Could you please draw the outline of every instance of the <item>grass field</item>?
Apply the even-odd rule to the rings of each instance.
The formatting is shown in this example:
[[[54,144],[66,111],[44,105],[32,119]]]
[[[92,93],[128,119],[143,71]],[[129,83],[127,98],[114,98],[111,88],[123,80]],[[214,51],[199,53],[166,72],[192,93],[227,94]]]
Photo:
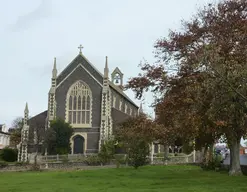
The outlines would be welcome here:
[[[123,168],[117,169],[115,168],[83,171],[59,172],[16,172],[0,173],[0,192],[80,192],[137,192],[184,192],[238,192],[247,191],[247,176],[235,177],[229,177],[226,172],[223,173],[207,171],[202,171],[199,167],[191,166],[148,166],[135,170],[132,168]]]

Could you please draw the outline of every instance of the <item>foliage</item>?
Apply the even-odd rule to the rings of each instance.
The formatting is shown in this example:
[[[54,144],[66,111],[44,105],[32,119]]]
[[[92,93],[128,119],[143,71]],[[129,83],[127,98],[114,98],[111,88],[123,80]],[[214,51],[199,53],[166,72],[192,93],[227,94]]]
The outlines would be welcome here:
[[[114,140],[108,140],[107,142],[106,140],[104,144],[102,144],[101,149],[98,155],[104,165],[105,164],[110,163],[110,161],[114,158],[115,150],[115,145],[116,141]]]
[[[0,161],[0,169],[3,168],[7,167],[8,165],[8,163],[3,161]]]
[[[66,154],[70,153],[70,139],[73,133],[73,130],[69,123],[68,123],[61,119],[56,119],[51,122],[50,127],[51,128],[46,131],[45,142],[45,146],[47,149],[48,154]]]
[[[131,165],[136,169],[141,166],[143,166],[149,163],[148,161],[149,159],[149,144],[144,140],[137,140],[135,143],[135,145],[132,145],[129,149],[129,153],[130,165]]]
[[[102,163],[101,158],[97,155],[90,155],[86,157],[84,161],[87,165],[91,166],[95,166],[103,164]]]
[[[12,122],[12,128],[17,129],[21,129],[23,126],[23,118],[21,117],[16,117]]]
[[[154,141],[158,134],[158,130],[155,123],[149,118],[144,114],[141,113],[141,114],[135,117],[131,117],[126,121],[120,124],[119,127],[116,131],[116,138],[123,146],[126,150],[128,154],[128,159],[130,159],[130,163],[136,168],[137,168],[146,164],[147,162],[147,158],[149,155],[149,144],[153,141]]]
[[[121,144],[121,141],[124,147],[125,145],[125,147],[132,142],[134,142],[136,140],[144,140],[148,142],[149,143],[155,140],[155,139],[158,134],[157,127],[156,125],[151,118],[150,118],[145,114],[142,113],[135,117],[131,117],[124,122],[120,124],[119,125],[117,130],[116,131],[116,140],[118,140]]]
[[[36,163],[34,164],[32,164],[29,170],[32,171],[36,171],[34,172],[41,171],[40,165]]]
[[[10,148],[6,147],[0,151],[0,159],[1,159],[7,162],[13,162],[17,161],[18,151],[15,149]]]
[[[128,162],[127,163],[128,158],[127,160],[127,155],[125,154],[115,154],[114,157],[115,163],[117,168],[121,167],[119,166],[125,164],[125,166]]]
[[[21,129],[19,128],[17,129],[15,129],[11,132],[10,137],[10,146],[16,148],[17,146],[21,141]]]
[[[15,165],[18,166],[22,166],[29,165],[29,162],[16,162]]]
[[[203,168],[201,169],[208,170],[216,170],[220,168],[221,167],[222,157],[219,155],[215,155],[212,160],[211,160],[207,162],[203,162],[201,166]]]
[[[191,154],[193,152],[194,148],[192,142],[186,142],[188,143],[184,143],[182,149],[183,147],[183,152],[188,155],[189,154]]]
[[[165,140],[171,136],[171,144],[175,138],[180,137],[189,142],[196,139],[196,148],[199,149],[210,146],[223,135],[225,136],[229,145],[232,155],[230,173],[238,175],[241,171],[239,159],[239,145],[241,137],[247,134],[246,118],[247,106],[247,86],[246,82],[247,70],[246,66],[247,34],[247,16],[246,12],[247,6],[247,1],[241,0],[225,0],[215,4],[210,4],[199,10],[197,14],[193,16],[191,20],[182,22],[183,31],[170,31],[167,38],[158,39],[155,45],[157,64],[151,65],[145,62],[141,67],[142,73],[137,77],[131,79],[126,87],[135,91],[137,98],[141,98],[145,91],[150,90],[155,94],[156,121],[163,128],[161,132],[160,138]],[[171,63],[175,63],[178,70],[176,75],[168,75],[167,69]]]
[[[18,117],[14,119],[12,123],[12,127],[10,137],[10,146],[16,148],[17,146],[21,141],[21,130],[23,126],[23,119],[22,117]]]

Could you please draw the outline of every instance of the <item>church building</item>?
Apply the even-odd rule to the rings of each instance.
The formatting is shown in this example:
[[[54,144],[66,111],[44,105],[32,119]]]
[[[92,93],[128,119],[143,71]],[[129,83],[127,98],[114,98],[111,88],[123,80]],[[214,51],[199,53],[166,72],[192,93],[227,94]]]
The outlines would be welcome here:
[[[26,143],[24,138],[20,147],[23,152],[31,153],[35,152],[35,146],[41,147],[44,137],[45,130],[50,128],[50,122],[56,118],[61,118],[70,123],[74,130],[74,134],[71,138],[71,154],[79,154],[96,153],[98,152],[102,142],[112,137],[114,130],[118,123],[122,122],[131,116],[134,116],[138,114],[138,106],[123,92],[123,74],[117,66],[111,74],[111,79],[109,79],[108,58],[106,57],[103,63],[105,65],[103,74],[94,67],[90,62],[82,53],[82,46],[79,47],[79,53],[65,69],[58,75],[57,72],[57,67],[56,58],[55,58],[52,72],[51,85],[48,95],[48,110],[45,111],[29,119],[24,120],[26,133],[28,136]],[[26,106],[24,119],[28,117],[28,107]]]

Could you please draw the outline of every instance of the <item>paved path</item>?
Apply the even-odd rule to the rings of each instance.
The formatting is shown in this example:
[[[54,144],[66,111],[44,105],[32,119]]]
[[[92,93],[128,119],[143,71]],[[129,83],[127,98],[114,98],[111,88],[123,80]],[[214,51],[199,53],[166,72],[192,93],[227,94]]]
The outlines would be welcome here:
[[[243,165],[247,165],[247,154],[243,155],[240,155],[240,164]],[[228,157],[224,160],[223,164],[228,165],[230,164],[230,157],[228,154]]]

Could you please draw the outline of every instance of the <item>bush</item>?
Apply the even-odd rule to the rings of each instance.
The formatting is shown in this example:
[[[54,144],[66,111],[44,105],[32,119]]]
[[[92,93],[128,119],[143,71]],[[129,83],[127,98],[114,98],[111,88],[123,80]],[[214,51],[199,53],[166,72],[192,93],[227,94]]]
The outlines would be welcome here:
[[[126,164],[127,162],[127,156],[124,154],[115,154],[114,157],[114,161],[116,165],[117,168],[119,168],[121,164]]]
[[[13,162],[17,161],[18,153],[19,152],[15,149],[7,148],[5,148],[1,150],[0,153],[0,158],[5,161],[8,162]]]
[[[69,163],[69,159],[68,156],[64,156],[60,159],[62,159],[62,163]]]
[[[15,165],[18,166],[24,166],[30,164],[27,162],[16,162]]]
[[[134,145],[132,145],[129,151],[130,164],[136,169],[141,166],[143,166],[149,163],[148,157],[149,155],[149,146],[147,142],[143,140],[138,140],[140,141],[136,141]]]
[[[188,155],[192,153],[194,149],[193,144],[191,143],[184,143],[182,149],[183,153],[187,154]]]
[[[36,164],[32,164],[29,170],[30,171],[36,171],[34,172],[38,171],[41,171],[40,165]]]
[[[106,141],[101,147],[101,149],[98,155],[101,161],[104,165],[108,163],[110,163],[114,156],[115,152],[115,141],[113,140],[108,140],[110,141]]]
[[[85,161],[86,164],[90,166],[95,166],[103,164],[102,163],[102,162],[99,156],[97,155],[89,155],[91,156],[87,156],[84,161]]]
[[[0,162],[0,169],[8,166],[9,165],[5,162]]]
[[[219,155],[215,155],[217,156],[214,156],[213,160],[208,162],[203,162],[201,166],[202,169],[205,170],[216,170],[220,168],[221,166],[222,157]]]

